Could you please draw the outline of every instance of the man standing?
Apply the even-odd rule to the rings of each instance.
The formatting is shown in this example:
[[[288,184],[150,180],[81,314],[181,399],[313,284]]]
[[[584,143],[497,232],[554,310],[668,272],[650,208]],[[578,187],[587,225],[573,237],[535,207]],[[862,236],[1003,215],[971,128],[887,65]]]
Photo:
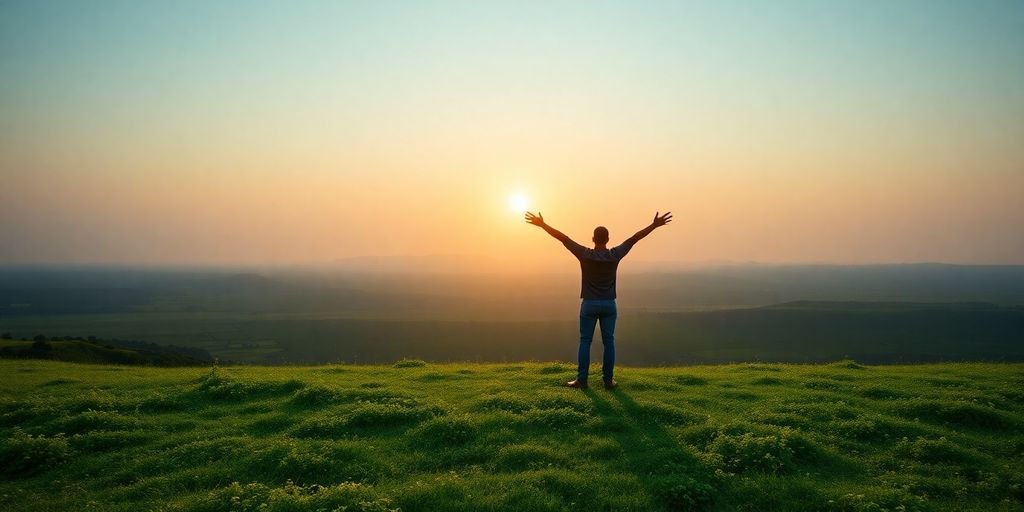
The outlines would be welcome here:
[[[609,233],[605,227],[599,226],[594,229],[593,237],[594,249],[587,248],[577,243],[564,234],[545,223],[540,211],[536,216],[528,211],[525,215],[526,222],[540,227],[564,245],[580,262],[582,277],[581,281],[580,336],[578,356],[578,374],[575,380],[567,382],[565,386],[582,389],[587,389],[591,345],[596,324],[600,323],[602,340],[604,348],[602,373],[605,388],[610,390],[618,386],[613,376],[615,358],[614,331],[617,317],[616,294],[616,272],[619,261],[629,252],[633,245],[657,228],[670,222],[672,217],[670,212],[663,215],[656,214],[651,224],[638,232],[618,246],[608,249]]]

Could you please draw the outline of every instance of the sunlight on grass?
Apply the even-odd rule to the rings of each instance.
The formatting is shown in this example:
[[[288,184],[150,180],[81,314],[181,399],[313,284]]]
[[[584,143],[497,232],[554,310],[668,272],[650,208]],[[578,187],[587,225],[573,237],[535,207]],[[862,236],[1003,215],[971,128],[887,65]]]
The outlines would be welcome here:
[[[1024,408],[1018,390],[1024,383],[1024,364],[950,364],[911,366],[865,366],[849,361],[826,365],[730,365],[706,367],[622,369],[620,390],[579,392],[557,385],[572,374],[572,365],[547,363],[444,365],[408,359],[391,366],[155,368],[96,366],[34,361],[1,361],[0,368],[8,377],[0,387],[0,506],[5,510],[100,509],[213,511],[228,510],[667,510],[1019,510],[1024,498]]]

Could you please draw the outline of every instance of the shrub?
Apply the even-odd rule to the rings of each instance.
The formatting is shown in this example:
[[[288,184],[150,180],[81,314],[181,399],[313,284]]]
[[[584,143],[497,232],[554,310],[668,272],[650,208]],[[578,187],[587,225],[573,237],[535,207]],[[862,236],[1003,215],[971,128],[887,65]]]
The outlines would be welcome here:
[[[33,436],[23,431],[19,428],[15,428],[13,434],[0,447],[0,470],[6,477],[19,477],[28,476],[50,468],[71,458],[72,450],[67,440],[62,433],[49,437],[41,435]]]

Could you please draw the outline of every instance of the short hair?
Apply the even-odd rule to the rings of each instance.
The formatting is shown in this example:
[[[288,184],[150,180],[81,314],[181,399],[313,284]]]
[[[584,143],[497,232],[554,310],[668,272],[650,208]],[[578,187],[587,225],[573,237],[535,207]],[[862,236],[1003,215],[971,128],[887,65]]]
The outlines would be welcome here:
[[[599,226],[594,229],[593,235],[594,243],[607,243],[609,240],[609,233],[606,227],[602,226]]]

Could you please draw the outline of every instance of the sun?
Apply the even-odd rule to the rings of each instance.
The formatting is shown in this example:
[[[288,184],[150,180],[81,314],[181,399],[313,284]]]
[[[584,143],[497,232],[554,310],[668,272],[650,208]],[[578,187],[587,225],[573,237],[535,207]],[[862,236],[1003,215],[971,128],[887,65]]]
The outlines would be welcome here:
[[[510,194],[508,198],[508,205],[510,210],[517,212],[525,212],[529,206],[529,198],[525,193],[518,191]]]

